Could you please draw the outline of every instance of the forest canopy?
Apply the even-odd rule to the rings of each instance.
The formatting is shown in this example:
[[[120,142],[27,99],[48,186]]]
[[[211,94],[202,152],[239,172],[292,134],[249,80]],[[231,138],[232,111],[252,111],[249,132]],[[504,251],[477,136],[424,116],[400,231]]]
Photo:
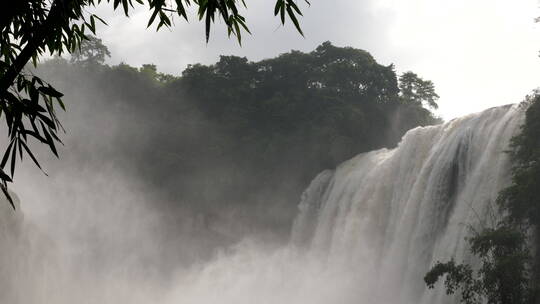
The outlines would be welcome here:
[[[210,65],[196,64],[188,66],[179,77],[160,73],[152,63],[138,68],[123,64],[112,66],[105,65],[106,50],[76,54],[71,62],[57,57],[39,66],[38,73],[46,77],[73,102],[67,105],[66,121],[71,134],[88,131],[88,137],[105,134],[97,140],[103,142],[108,159],[124,164],[127,169],[158,186],[171,204],[188,205],[201,210],[211,210],[220,217],[220,208],[235,210],[250,208],[267,209],[266,216],[257,223],[263,226],[279,226],[286,234],[302,191],[317,172],[333,167],[358,153],[384,147],[394,147],[407,129],[440,122],[422,100],[435,94],[434,89],[426,95],[415,92],[406,96],[400,93],[398,78],[393,66],[379,65],[368,52],[348,47],[337,47],[326,41],[310,53],[294,51],[254,63],[243,57],[221,56],[218,62]],[[81,155],[91,154],[90,139],[69,137],[66,146],[84,150]],[[99,122],[101,112],[107,112],[114,124]],[[415,75],[409,82],[426,82]],[[94,43],[99,49],[105,46]]]

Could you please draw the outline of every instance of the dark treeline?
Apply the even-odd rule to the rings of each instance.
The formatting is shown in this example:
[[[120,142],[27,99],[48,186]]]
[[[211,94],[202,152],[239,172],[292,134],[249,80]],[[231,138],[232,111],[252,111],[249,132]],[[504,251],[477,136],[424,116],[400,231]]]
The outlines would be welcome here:
[[[254,62],[235,56],[221,56],[217,63],[210,65],[194,64],[187,67],[180,77],[159,73],[151,63],[138,69],[125,64],[110,66],[103,64],[107,51],[100,43],[85,46],[69,61],[58,58],[47,61],[37,69],[58,89],[66,94],[67,113],[64,118],[67,131],[65,138],[67,149],[60,157],[74,160],[80,166],[109,161],[145,181],[171,208],[186,208],[193,211],[201,225],[210,229],[218,221],[237,222],[243,233],[263,231],[268,227],[286,237],[302,192],[312,178],[323,169],[331,168],[358,153],[380,148],[395,146],[403,134],[413,127],[438,123],[430,109],[436,107],[436,95],[432,84],[409,72],[398,79],[393,66],[379,65],[368,52],[359,49],[337,47],[325,42],[310,53],[292,51],[271,59]],[[168,212],[173,219],[175,212]]]

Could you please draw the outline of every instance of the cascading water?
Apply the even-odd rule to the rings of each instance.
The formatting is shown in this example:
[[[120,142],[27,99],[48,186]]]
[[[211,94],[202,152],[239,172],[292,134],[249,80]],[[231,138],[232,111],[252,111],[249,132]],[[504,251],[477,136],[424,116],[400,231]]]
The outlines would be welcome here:
[[[447,297],[442,288],[428,292],[422,278],[434,262],[454,258],[459,261],[474,262],[468,254],[465,238],[473,227],[490,224],[491,216],[495,216],[494,202],[500,189],[509,182],[509,161],[506,152],[511,138],[518,129],[524,113],[519,106],[503,106],[454,120],[442,125],[418,128],[408,132],[395,150],[384,149],[360,155],[342,164],[335,171],[324,171],[315,178],[304,194],[299,208],[300,213],[295,221],[290,246],[269,253],[258,244],[244,243],[232,254],[228,254],[194,271],[194,275],[182,280],[174,298],[180,303],[358,303],[452,303],[454,299]]]
[[[62,268],[67,259],[59,258],[52,267],[49,260],[41,262],[43,248],[30,241],[21,253],[35,252],[37,262],[26,266],[11,265],[9,258],[17,257],[1,250],[0,263],[11,267],[0,267],[1,282],[0,291],[10,282],[7,293],[0,295],[0,299],[10,299],[9,303],[110,303],[253,304],[304,304],[355,303],[380,304],[455,303],[455,299],[446,296],[441,285],[435,290],[427,290],[422,278],[434,262],[454,258],[459,261],[475,262],[467,253],[466,237],[470,227],[490,224],[495,199],[500,189],[509,182],[510,164],[506,152],[511,138],[518,131],[525,112],[518,106],[503,106],[450,121],[442,125],[418,128],[408,132],[395,150],[384,149],[359,155],[336,168],[319,174],[304,193],[289,244],[279,248],[252,240],[247,240],[220,254],[212,261],[181,270],[173,279],[150,286],[147,281],[125,280],[126,276],[96,276],[97,281],[107,280],[92,289],[87,281],[81,282],[74,273],[91,271],[90,267],[78,269]],[[0,215],[0,224],[5,223],[0,234],[0,243],[4,249],[15,241],[10,240],[14,225]],[[10,269],[15,267],[35,276],[34,282],[16,278]],[[38,278],[35,274],[42,264],[47,266]],[[119,268],[121,274],[132,266],[127,264]]]
[[[509,180],[509,165],[506,153],[510,139],[515,133],[521,119],[520,110],[517,106],[504,106],[461,118],[439,126],[418,128],[407,133],[396,150],[381,150],[360,155],[344,163],[333,172],[324,172],[319,175],[305,193],[293,233],[293,242],[307,244],[309,252],[324,256],[327,263],[352,270],[369,283],[359,283],[360,287],[365,289],[363,299],[369,299],[368,303],[438,303],[433,297],[438,293],[425,292],[425,285],[422,279],[431,264],[439,260],[447,260],[453,257],[458,260],[469,260],[464,239],[469,232],[469,228],[490,224],[490,216],[494,215],[494,202],[499,191]]]

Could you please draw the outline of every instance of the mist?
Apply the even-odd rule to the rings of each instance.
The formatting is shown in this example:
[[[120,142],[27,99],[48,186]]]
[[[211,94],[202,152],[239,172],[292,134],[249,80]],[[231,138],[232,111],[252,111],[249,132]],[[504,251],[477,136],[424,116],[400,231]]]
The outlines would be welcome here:
[[[454,256],[469,261],[462,242],[463,222],[476,224],[463,204],[470,201],[481,213],[505,183],[509,167],[504,151],[524,115],[516,106],[500,107],[442,124],[423,101],[404,99],[394,67],[378,64],[369,53],[359,49],[335,47],[329,42],[308,53],[294,51],[254,63],[236,56],[224,56],[212,65],[193,64],[180,78],[158,72],[155,67],[109,66],[99,62],[90,64],[54,58],[34,70],[66,95],[67,111],[58,115],[65,129],[57,160],[44,146],[34,145],[44,173],[27,159],[17,168],[16,181],[11,189],[18,199],[15,212],[4,201],[1,211],[2,274],[1,301],[8,303],[251,303],[432,303],[434,295],[428,295],[421,277],[435,260]],[[421,213],[438,214],[431,220],[416,216]],[[440,214],[436,201],[450,205]],[[470,179],[468,184],[456,184],[456,178]],[[420,249],[403,245],[408,240]],[[440,298],[444,292],[439,288],[434,296]]]

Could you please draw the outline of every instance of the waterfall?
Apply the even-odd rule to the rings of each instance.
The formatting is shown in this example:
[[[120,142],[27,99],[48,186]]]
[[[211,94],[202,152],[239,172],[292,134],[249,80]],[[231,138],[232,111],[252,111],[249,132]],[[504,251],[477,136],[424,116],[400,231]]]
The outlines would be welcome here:
[[[253,242],[244,242],[232,253],[224,254],[211,263],[202,266],[180,282],[175,298],[180,303],[367,303],[371,304],[424,303],[456,303],[455,299],[445,296],[443,286],[428,291],[422,277],[436,261],[453,258],[459,261],[474,263],[474,257],[469,256],[465,238],[472,229],[493,224],[496,215],[495,201],[498,193],[509,181],[510,165],[507,152],[510,140],[516,133],[523,118],[523,109],[516,105],[508,105],[469,115],[438,126],[420,127],[409,131],[395,150],[383,149],[359,155],[332,170],[323,171],[312,182],[303,195],[288,247],[271,251]]]
[[[342,164],[334,171],[325,171],[316,178],[305,192],[293,232],[293,242],[307,245],[309,250],[325,257],[328,263],[354,269],[364,277],[369,277],[368,296],[374,299],[371,303],[434,303],[433,292],[424,293],[425,287],[422,278],[432,264],[439,260],[455,259],[469,261],[465,239],[470,229],[483,225],[490,225],[495,212],[495,200],[499,191],[509,180],[509,164],[506,152],[510,139],[515,133],[522,116],[518,106],[503,106],[454,120],[442,125],[415,129],[407,133],[397,148],[392,150],[384,149],[360,155]]]
[[[92,268],[80,266],[79,255],[66,254],[44,259],[45,253],[61,250],[45,250],[49,241],[42,238],[41,243],[29,238],[15,239],[14,228],[21,226],[22,218],[15,218],[16,212],[0,214],[0,245],[1,302],[20,303],[110,303],[253,304],[429,304],[457,303],[456,299],[445,295],[442,283],[434,290],[427,290],[423,281],[424,275],[436,261],[454,259],[474,264],[474,257],[469,255],[465,238],[472,229],[493,224],[496,215],[495,200],[499,191],[510,182],[510,163],[506,152],[524,117],[524,109],[516,105],[509,105],[466,116],[437,126],[421,127],[408,131],[396,149],[385,149],[361,154],[335,168],[320,173],[303,193],[288,245],[274,245],[250,238],[217,254],[214,259],[180,270],[169,278],[152,281],[152,271],[147,272],[148,279],[130,276],[131,263],[122,264],[110,274],[91,273]],[[33,255],[29,261],[14,263],[18,257]],[[138,222],[146,213],[137,213]],[[118,226],[119,232],[124,233],[124,226]],[[146,246],[160,245],[152,242]]]

